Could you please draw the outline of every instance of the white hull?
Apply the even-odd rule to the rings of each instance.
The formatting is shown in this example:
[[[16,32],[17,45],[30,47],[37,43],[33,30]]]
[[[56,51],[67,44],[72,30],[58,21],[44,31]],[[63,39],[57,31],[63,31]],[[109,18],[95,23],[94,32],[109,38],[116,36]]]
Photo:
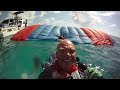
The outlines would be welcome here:
[[[18,31],[18,27],[10,27],[8,28],[2,28],[2,30],[4,37],[15,34],[19,31],[25,27],[20,27]]]

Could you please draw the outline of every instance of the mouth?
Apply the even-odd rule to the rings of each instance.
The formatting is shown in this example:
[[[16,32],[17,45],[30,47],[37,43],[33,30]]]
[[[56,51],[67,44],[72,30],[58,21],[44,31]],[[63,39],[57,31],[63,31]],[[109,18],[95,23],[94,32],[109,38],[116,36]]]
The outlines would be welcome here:
[[[70,62],[72,60],[62,60],[65,62]]]

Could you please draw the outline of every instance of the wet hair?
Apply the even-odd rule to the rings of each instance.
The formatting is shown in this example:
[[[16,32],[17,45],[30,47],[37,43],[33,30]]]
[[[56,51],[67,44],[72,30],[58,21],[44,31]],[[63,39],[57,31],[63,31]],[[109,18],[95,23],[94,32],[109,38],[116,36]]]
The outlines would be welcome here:
[[[60,44],[65,45],[72,44],[74,47],[74,45],[70,40],[66,39],[62,39],[58,42],[60,43],[57,45],[57,49],[58,51],[59,47]]]
[[[60,39],[66,39],[62,36],[57,37]]]

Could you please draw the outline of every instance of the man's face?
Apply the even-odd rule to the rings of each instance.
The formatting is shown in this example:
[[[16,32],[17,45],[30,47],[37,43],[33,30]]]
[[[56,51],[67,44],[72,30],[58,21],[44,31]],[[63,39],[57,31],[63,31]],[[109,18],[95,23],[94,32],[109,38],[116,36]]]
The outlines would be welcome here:
[[[76,53],[75,48],[72,42],[68,40],[62,40],[58,45],[56,55],[57,61],[58,59],[58,63],[60,67],[60,68],[67,72],[69,71],[69,67],[76,62]]]

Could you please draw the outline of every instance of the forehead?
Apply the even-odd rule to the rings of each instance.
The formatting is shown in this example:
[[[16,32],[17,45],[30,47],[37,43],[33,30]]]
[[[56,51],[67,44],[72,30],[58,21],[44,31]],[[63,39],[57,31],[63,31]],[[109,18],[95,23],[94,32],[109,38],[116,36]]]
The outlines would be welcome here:
[[[58,45],[57,49],[62,48],[75,48],[73,43],[71,41],[67,40],[62,40],[64,41],[61,41]]]

